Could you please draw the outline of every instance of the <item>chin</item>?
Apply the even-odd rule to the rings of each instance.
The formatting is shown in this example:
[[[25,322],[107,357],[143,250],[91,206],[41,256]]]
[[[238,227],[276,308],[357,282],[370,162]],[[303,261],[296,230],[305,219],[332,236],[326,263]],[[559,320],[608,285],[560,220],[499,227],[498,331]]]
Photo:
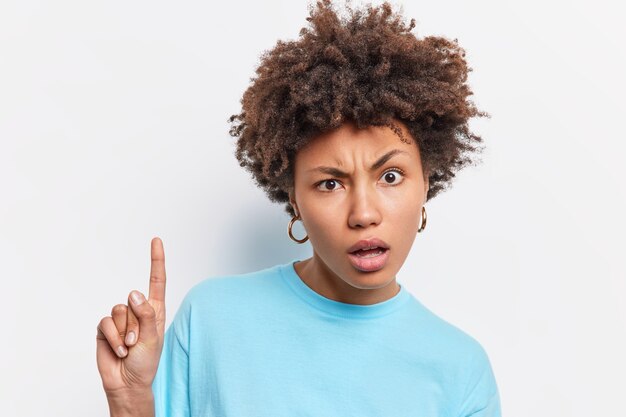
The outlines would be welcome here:
[[[351,266],[353,272],[352,276],[356,277],[350,283],[353,287],[361,289],[379,289],[390,285],[395,279],[395,274],[391,274],[387,271],[388,267],[385,267],[379,270],[372,272],[364,272],[357,270]]]

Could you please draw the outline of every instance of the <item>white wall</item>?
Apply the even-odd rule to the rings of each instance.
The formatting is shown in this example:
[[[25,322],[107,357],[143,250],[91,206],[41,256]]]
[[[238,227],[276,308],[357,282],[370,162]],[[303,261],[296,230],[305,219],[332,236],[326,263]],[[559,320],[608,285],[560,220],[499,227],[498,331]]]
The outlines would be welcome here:
[[[270,203],[235,161],[226,118],[239,110],[239,101],[261,53],[280,39],[295,39],[307,16],[306,1],[155,2],[5,1],[0,4],[0,278],[1,285],[0,400],[3,416],[108,416],[107,407],[95,361],[95,326],[114,304],[125,302],[131,289],[147,292],[150,238],[161,236],[166,250],[169,323],[187,290],[202,279],[220,274],[246,272],[310,254],[310,244],[296,245],[287,236],[288,217],[281,206]],[[398,278],[432,310],[477,338],[488,352],[500,387],[503,411],[507,417],[626,415],[620,396],[626,389],[626,273],[623,260],[626,198],[624,158],[625,31],[616,1],[405,1],[404,16],[417,18],[417,34],[458,38],[473,69],[469,79],[477,105],[493,116],[472,123],[487,145],[482,164],[462,172],[453,188],[428,203],[428,230],[419,235]]]

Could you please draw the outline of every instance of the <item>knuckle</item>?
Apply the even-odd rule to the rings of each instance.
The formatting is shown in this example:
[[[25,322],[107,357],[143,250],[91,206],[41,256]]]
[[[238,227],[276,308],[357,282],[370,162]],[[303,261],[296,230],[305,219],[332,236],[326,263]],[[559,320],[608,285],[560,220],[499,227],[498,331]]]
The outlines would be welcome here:
[[[108,316],[103,318],[102,319],[97,327],[104,337],[106,339],[111,343],[115,343],[119,336],[117,330],[113,321],[112,317]]]
[[[156,313],[153,307],[149,304],[147,303],[143,303],[140,309],[141,318],[152,319],[156,317]]]
[[[112,309],[112,314],[125,314],[127,309],[127,306],[124,304],[116,304]]]
[[[102,332],[105,328],[106,324],[108,321],[113,319],[109,316],[106,316],[101,319],[98,325],[98,328],[100,328]]]

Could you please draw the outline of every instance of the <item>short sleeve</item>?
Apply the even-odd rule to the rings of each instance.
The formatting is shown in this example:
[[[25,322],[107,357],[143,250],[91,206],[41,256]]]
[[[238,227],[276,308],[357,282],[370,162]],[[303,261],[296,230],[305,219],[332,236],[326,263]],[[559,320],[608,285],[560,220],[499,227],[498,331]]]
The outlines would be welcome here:
[[[156,375],[152,385],[155,404],[155,417],[190,417],[189,390],[189,363],[188,346],[184,341],[189,339],[184,336],[188,333],[188,325],[187,304],[184,300],[172,323],[164,334],[164,343]]]
[[[462,400],[459,412],[456,415],[456,417],[501,417],[501,409],[499,392],[496,381],[490,361],[486,353],[480,345],[478,351],[472,363],[472,368],[468,385],[465,390],[465,394]]]

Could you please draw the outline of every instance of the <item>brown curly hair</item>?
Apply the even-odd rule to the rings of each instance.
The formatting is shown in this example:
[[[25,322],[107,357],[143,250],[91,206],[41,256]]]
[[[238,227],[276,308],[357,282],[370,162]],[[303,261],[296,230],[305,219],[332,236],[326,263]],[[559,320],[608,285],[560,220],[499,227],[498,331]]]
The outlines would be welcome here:
[[[479,111],[467,97],[473,94],[466,82],[468,72],[473,70],[466,65],[464,50],[454,41],[441,37],[429,36],[419,40],[411,31],[415,26],[415,18],[407,26],[399,12],[394,12],[388,1],[375,8],[369,2],[364,10],[345,7],[350,14],[346,17],[339,16],[329,0],[319,0],[314,7],[309,5],[310,28],[302,28],[296,41],[278,41],[274,48],[262,53],[260,64],[241,100],[242,110],[228,119],[231,124],[230,135],[237,138],[235,155],[241,166],[251,173],[257,185],[265,191],[271,201],[286,204],[285,210],[292,217],[295,213],[289,201],[289,193],[293,190],[294,162],[296,153],[318,134],[338,127],[347,120],[353,122],[360,128],[370,126],[388,126],[404,141],[402,133],[394,123],[394,118],[403,122],[416,142],[421,155],[424,176],[429,178],[427,201],[449,186],[457,171],[467,165],[476,163],[470,157],[482,150],[482,138],[470,132],[467,121],[473,116],[490,117],[488,113]]]

